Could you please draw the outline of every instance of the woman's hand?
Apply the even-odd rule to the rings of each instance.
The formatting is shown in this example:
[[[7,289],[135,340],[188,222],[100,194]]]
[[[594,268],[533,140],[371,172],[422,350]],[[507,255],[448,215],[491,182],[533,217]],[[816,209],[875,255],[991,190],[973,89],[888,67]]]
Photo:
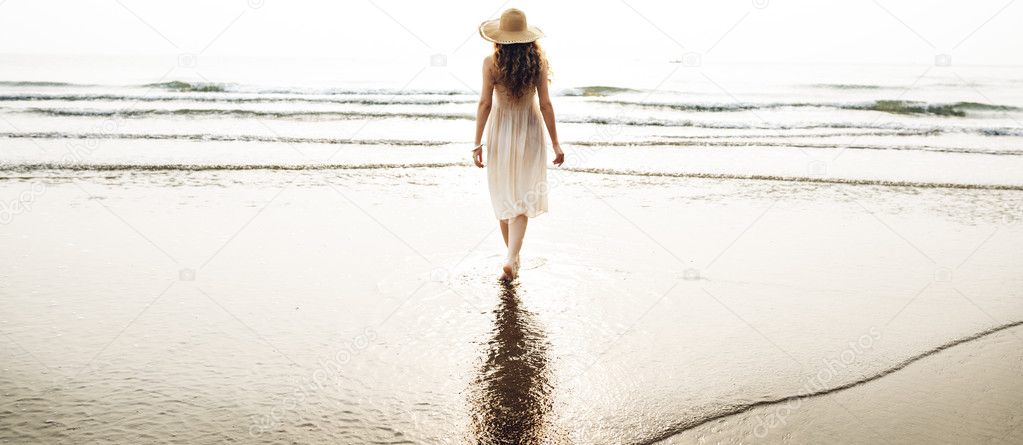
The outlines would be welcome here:
[[[480,168],[485,168],[482,160],[482,147],[477,147],[472,151],[474,164]]]
[[[553,162],[554,165],[559,167],[563,164],[564,160],[564,153],[558,144],[555,144],[553,148],[556,156]]]

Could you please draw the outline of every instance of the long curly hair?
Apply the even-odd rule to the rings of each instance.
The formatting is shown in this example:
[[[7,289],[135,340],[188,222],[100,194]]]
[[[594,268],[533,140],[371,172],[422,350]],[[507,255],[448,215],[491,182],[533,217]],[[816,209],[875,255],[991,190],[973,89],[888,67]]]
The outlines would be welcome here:
[[[545,54],[536,41],[528,43],[500,44],[495,42],[493,57],[497,70],[495,83],[505,89],[510,96],[517,99],[521,97],[539,84],[549,73],[549,66]]]

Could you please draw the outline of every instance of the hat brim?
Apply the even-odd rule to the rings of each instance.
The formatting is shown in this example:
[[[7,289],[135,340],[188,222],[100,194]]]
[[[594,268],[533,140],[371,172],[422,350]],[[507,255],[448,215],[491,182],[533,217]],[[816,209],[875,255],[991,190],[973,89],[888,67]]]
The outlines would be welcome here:
[[[539,28],[532,26],[528,26],[526,30],[514,32],[504,31],[500,30],[499,24],[499,20],[489,20],[481,23],[479,27],[479,31],[482,38],[488,41],[501,44],[527,43],[534,42],[545,35]]]

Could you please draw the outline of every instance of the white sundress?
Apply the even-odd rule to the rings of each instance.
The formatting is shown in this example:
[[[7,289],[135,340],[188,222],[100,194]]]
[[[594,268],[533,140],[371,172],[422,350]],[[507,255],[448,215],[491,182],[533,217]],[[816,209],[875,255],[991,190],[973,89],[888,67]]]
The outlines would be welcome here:
[[[486,140],[487,156],[488,184],[495,215],[499,220],[506,220],[523,214],[531,218],[546,212],[548,208],[548,191],[546,161],[547,147],[543,119],[540,112],[535,88],[516,100],[503,93],[500,88],[495,88],[495,104],[488,119]]]

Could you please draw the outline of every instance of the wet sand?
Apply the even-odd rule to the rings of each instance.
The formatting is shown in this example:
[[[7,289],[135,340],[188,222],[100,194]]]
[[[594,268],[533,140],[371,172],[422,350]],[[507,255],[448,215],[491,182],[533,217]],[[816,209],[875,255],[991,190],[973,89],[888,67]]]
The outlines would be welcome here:
[[[610,175],[581,172],[556,172],[550,212],[529,224],[521,279],[511,288],[497,284],[502,244],[491,214],[481,171],[460,167],[295,171],[42,171],[4,174],[3,201],[30,195],[29,205],[0,230],[2,361],[0,439],[9,443],[170,442],[498,443],[509,437],[544,438],[553,443],[751,442],[758,420],[774,407],[741,408],[806,393],[808,388],[835,388],[873,376],[936,347],[1022,319],[1023,194],[1018,191]],[[941,350],[880,378],[824,397],[807,399],[764,437],[767,442],[1017,442],[1023,406],[1008,397],[1022,387],[1017,327]]]
[[[663,444],[720,443],[823,443],[837,441],[844,443],[993,443],[1002,444],[1019,443],[1023,438],[1019,413],[1023,405],[1018,395],[1023,388],[1023,354],[1019,347],[1023,330],[1016,327],[995,332],[924,358],[897,372],[845,390],[765,406],[696,427],[664,440]]]

